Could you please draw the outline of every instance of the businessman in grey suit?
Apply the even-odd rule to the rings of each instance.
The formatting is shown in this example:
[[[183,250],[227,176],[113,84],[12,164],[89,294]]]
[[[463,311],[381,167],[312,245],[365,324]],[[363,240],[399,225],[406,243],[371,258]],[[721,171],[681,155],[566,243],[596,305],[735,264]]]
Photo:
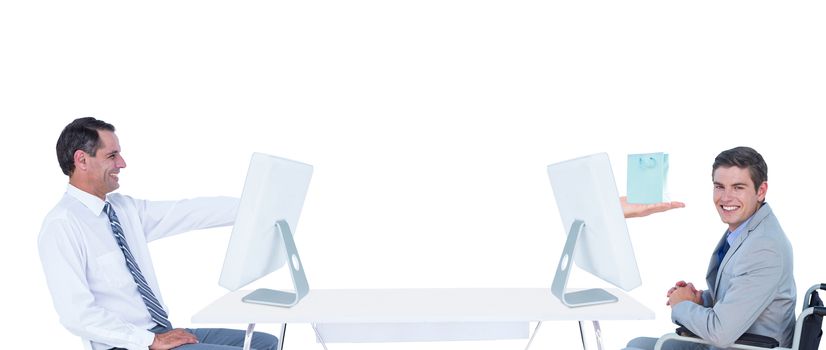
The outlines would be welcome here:
[[[712,172],[714,203],[721,220],[729,226],[711,256],[706,278],[708,290],[696,290],[693,284],[680,281],[667,292],[668,302],[672,309],[672,320],[682,325],[712,345],[673,341],[664,344],[664,349],[724,349],[732,345],[745,332],[775,338],[783,347],[789,347],[792,341],[795,318],[796,289],[793,277],[793,257],[791,245],[765,198],[767,190],[767,165],[760,154],[748,147],[738,147],[720,153],[714,161]],[[628,349],[653,349],[656,338],[637,338],[628,343]]]

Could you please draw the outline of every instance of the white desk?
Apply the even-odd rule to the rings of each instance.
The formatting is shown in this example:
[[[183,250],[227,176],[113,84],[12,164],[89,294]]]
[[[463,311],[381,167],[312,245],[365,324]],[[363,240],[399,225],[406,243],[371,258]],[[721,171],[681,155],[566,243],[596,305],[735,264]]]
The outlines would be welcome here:
[[[252,330],[255,323],[309,323],[313,324],[334,323],[446,323],[527,322],[556,320],[583,321],[614,320],[641,320],[654,318],[653,312],[618,289],[608,289],[620,299],[615,303],[575,308],[568,308],[551,294],[550,288],[503,288],[499,289],[359,289],[313,290],[297,305],[290,308],[284,308],[244,303],[241,299],[249,290],[236,291],[225,295],[194,315],[192,319],[193,323],[249,323],[248,332]]]

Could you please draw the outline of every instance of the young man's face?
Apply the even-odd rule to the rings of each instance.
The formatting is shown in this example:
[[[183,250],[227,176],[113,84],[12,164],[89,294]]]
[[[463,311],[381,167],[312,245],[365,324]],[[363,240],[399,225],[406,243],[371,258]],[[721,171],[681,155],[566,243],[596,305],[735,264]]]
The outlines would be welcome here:
[[[713,172],[714,196],[714,203],[722,221],[729,225],[729,231],[733,231],[758,210],[765,197],[767,189],[767,183],[763,182],[756,191],[748,169],[734,166],[730,167],[719,167]]]
[[[119,187],[118,176],[120,169],[126,167],[125,161],[120,154],[120,148],[118,138],[114,133],[109,131],[99,130],[98,133],[100,137],[101,146],[96,152],[94,158],[90,155],[86,154],[86,162],[88,181],[92,188],[93,194],[103,199],[106,194],[115,190]]]

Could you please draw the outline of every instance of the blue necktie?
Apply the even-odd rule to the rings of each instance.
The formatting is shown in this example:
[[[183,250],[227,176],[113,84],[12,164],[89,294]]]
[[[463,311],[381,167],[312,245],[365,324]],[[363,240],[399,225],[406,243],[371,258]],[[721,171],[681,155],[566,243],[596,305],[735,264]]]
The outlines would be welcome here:
[[[172,329],[168,316],[148,285],[128,246],[122,229],[116,214],[110,203],[106,202],[104,207],[104,211],[108,216],[114,237],[125,258],[126,264],[137,286],[139,292],[153,320],[159,325],[168,329]]]
[[[727,238],[723,244],[717,252],[718,264],[718,265],[722,263],[722,261],[730,247],[730,243],[729,245]]]

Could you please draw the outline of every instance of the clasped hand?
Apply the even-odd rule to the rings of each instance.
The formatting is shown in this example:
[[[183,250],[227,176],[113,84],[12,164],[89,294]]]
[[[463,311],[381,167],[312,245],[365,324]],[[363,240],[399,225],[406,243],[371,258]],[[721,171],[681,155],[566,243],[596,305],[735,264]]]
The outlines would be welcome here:
[[[668,299],[666,305],[673,307],[677,304],[684,301],[690,301],[702,305],[704,300],[702,298],[703,290],[697,290],[692,283],[687,283],[684,281],[678,281],[675,286],[669,289],[666,295]]]

